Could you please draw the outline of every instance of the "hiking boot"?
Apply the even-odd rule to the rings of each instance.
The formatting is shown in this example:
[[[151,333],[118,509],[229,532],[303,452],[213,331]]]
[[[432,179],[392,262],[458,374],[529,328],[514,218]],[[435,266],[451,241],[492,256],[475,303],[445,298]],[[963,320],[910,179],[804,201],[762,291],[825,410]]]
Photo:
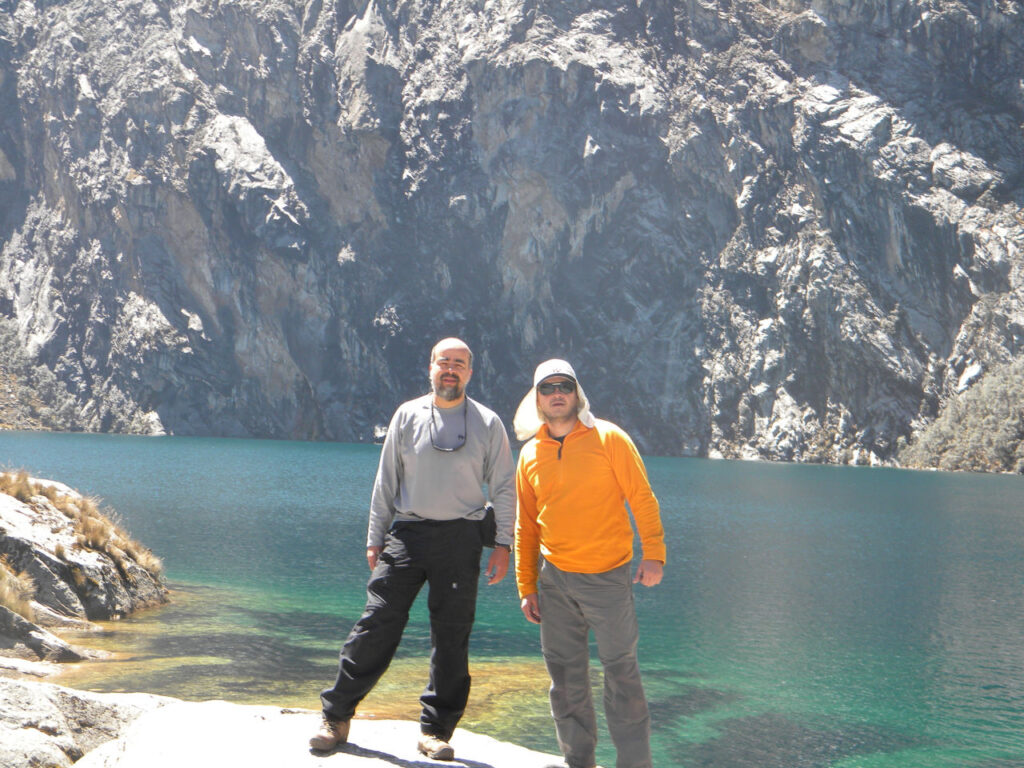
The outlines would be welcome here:
[[[340,744],[347,742],[350,725],[350,720],[335,720],[323,714],[320,727],[316,734],[309,739],[309,744],[312,749],[320,751],[330,751]]]
[[[418,741],[418,751],[431,759],[448,761],[454,759],[454,751],[448,742],[432,734],[423,734]]]

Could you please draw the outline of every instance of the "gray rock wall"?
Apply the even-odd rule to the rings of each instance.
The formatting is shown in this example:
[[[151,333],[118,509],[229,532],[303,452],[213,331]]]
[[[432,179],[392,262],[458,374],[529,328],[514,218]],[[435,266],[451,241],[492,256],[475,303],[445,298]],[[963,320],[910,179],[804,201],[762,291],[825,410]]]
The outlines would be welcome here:
[[[537,362],[554,354],[572,359],[599,414],[622,423],[648,453],[741,456],[820,461],[887,460],[903,437],[990,366],[1019,355],[1024,331],[1022,248],[1024,244],[1024,18],[1012,2],[711,2],[534,0],[433,2],[72,0],[3,3],[0,28],[0,313],[14,319],[28,354],[54,372],[78,402],[77,425],[100,430],[366,440],[400,400],[424,390],[427,350],[442,335],[462,335],[478,353],[472,391],[509,420]]]

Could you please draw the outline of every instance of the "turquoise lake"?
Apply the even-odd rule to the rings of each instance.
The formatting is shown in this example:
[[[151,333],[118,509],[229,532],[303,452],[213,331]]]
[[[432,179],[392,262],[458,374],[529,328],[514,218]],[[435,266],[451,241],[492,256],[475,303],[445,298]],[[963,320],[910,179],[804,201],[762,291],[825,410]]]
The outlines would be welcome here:
[[[670,557],[662,586],[637,590],[642,665],[653,717],[655,765],[727,768],[1024,768],[1024,478],[649,457],[646,464],[662,507]],[[362,608],[367,570],[363,553],[367,509],[379,448],[369,445],[0,432],[0,467],[21,468],[101,498],[131,533],[162,557],[175,594],[170,605],[106,627],[106,634],[77,641],[117,651],[116,660],[73,668],[57,682],[100,690],[141,690],[189,698],[316,707],[318,690],[333,679],[337,648]],[[463,726],[543,751],[556,752],[536,629],[520,614],[512,578],[494,587],[483,586],[472,646],[474,690]],[[430,647],[422,596],[397,660],[361,713],[415,718]],[[603,729],[599,761],[614,766],[614,752]]]

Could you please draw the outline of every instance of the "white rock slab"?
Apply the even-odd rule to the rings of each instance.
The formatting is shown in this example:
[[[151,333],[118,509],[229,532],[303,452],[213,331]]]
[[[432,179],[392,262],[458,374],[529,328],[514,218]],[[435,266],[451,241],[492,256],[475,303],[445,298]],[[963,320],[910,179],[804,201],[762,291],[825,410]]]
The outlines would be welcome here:
[[[220,701],[176,702],[142,716],[131,725],[123,737],[107,743],[88,753],[76,764],[76,768],[219,768],[239,764],[251,768],[301,768],[305,766],[324,768],[418,768],[434,765],[470,768],[538,768],[561,764],[561,758],[537,752],[458,728],[451,741],[457,757],[452,762],[432,761],[417,752],[418,722],[353,720],[349,743],[327,754],[310,751],[307,741],[319,725],[319,713],[268,706],[245,706]]]

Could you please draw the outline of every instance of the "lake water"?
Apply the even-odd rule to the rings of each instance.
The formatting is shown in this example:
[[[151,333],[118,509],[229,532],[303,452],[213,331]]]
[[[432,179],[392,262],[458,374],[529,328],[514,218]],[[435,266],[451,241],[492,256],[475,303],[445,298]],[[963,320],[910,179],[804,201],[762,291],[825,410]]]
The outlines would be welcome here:
[[[662,586],[637,591],[643,667],[654,727],[655,765],[727,768],[1024,768],[1024,478],[658,458],[648,458],[648,470],[662,506],[670,559]],[[337,647],[362,608],[367,571],[363,551],[368,501],[379,449],[375,446],[237,440],[0,433],[0,465],[52,478],[104,499],[134,535],[161,555],[175,591],[172,605],[111,625],[107,634],[80,642],[117,651],[117,661],[77,665],[59,678],[61,683],[100,690],[143,690],[182,697],[318,707],[318,690],[333,679]],[[543,751],[556,752],[536,628],[522,619],[511,577],[497,587],[483,587],[472,645],[474,688],[464,726]],[[360,714],[415,718],[430,648],[424,601],[421,597],[397,659]],[[603,729],[599,761],[614,766],[614,752]]]

